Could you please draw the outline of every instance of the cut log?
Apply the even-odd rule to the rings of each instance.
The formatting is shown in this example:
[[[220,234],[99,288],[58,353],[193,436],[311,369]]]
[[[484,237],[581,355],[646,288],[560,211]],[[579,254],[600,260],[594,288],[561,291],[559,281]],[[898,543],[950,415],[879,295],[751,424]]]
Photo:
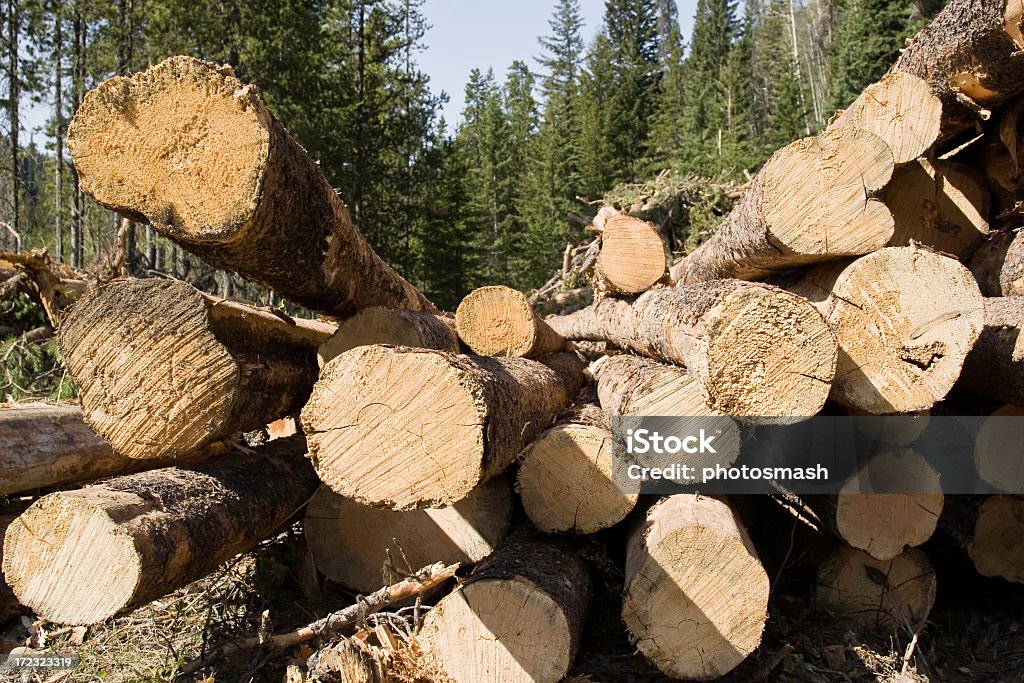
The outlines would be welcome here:
[[[858,432],[875,445],[889,444],[899,446],[908,446],[912,443],[924,432],[928,425],[930,417],[930,411],[921,411],[904,415],[873,415],[851,408],[847,412],[854,420],[854,425]]]
[[[969,256],[989,232],[990,193],[984,183],[967,167],[955,163],[919,159],[897,170],[885,191],[885,200],[893,215],[895,227],[889,246],[908,246],[918,243],[961,258]]]
[[[648,357],[683,365],[699,381],[705,402],[720,414],[734,416],[803,416],[817,414],[826,400],[836,363],[836,339],[820,315],[806,300],[769,285],[726,280],[707,284],[650,290],[631,303],[611,298],[573,314],[546,320],[558,333],[570,340],[606,341]]]
[[[988,297],[1024,296],[1024,237],[1020,237],[1024,232],[1013,231],[994,234],[980,246],[971,259],[969,266],[976,278],[983,294]]]
[[[880,137],[891,149],[895,164],[905,164],[921,156],[934,144],[938,137],[942,118],[942,104],[924,80],[912,74],[897,71],[886,75],[879,81],[868,86],[853,103],[830,123],[829,128],[853,127],[869,131]]]
[[[665,277],[667,256],[665,246],[656,226],[651,223],[626,215],[615,215],[604,221],[600,251],[591,274],[594,290],[603,294],[635,294],[648,290]]]
[[[974,463],[978,476],[985,482],[1000,491],[1017,494],[1024,493],[1024,471],[1018,454],[1021,446],[1024,407],[1012,405],[1005,405],[995,411],[982,424],[976,436],[974,444]]]
[[[319,362],[321,367],[333,358],[348,350],[360,346],[378,344],[445,350],[455,353],[459,351],[458,338],[454,328],[454,320],[443,316],[415,311],[377,307],[369,307],[360,311],[340,324],[337,331],[319,349]]]
[[[589,534],[612,526],[623,520],[635,506],[638,492],[634,486],[626,487],[624,473],[614,473],[613,442],[609,420],[597,405],[583,405],[555,426],[541,434],[521,455],[517,483],[517,488],[525,510],[535,527],[546,533],[560,533]]]
[[[648,510],[645,520],[635,528],[628,541],[622,616],[640,652],[668,676],[690,680],[708,680],[727,674],[759,645],[767,616],[769,580],[741,521],[723,499],[681,493],[664,499]]]
[[[757,279],[798,266],[869,253],[887,244],[893,236],[893,217],[883,201],[872,197],[889,183],[894,167],[892,154],[887,144],[875,134],[855,128],[840,128],[795,142],[776,152],[760,171],[753,184],[707,242],[687,256],[673,275],[684,284],[727,278]]]
[[[983,301],[972,274],[956,260],[916,247],[886,248],[849,263],[829,264],[815,267],[787,288],[806,297],[818,307],[838,336],[839,358],[830,397],[850,407],[877,415],[924,411],[945,396],[958,379],[966,357],[982,329]]]
[[[1024,406],[1024,337],[1021,333],[1024,328],[1024,297],[994,297],[984,299],[984,328],[974,347],[966,359],[960,379],[960,385],[977,393],[1001,402]]]
[[[803,496],[803,500],[814,512],[826,528],[851,547],[860,549],[880,560],[892,559],[908,548],[921,545],[933,536],[944,501],[938,474],[920,454],[910,448],[892,448],[878,453],[845,484],[840,494]]]
[[[942,117],[940,142],[977,130],[993,111],[1012,102],[1024,89],[1024,38],[1021,31],[1022,3],[1018,0],[951,0],[929,25],[913,38],[890,71],[913,74],[925,80],[932,91],[942,101]]]
[[[959,496],[950,498],[948,509],[943,512],[942,528],[967,554],[980,574],[991,577],[999,577],[1015,583],[1024,583],[1024,499],[1018,496],[998,495],[981,498]]]
[[[0,543],[0,627],[26,611],[24,607],[18,601],[5,579],[2,569],[2,543]],[[0,539],[3,538],[9,525],[23,512],[26,506],[20,500],[0,507]]]
[[[111,78],[87,94],[68,128],[67,141],[82,188],[100,204],[136,220],[150,223],[156,230],[217,268],[233,271],[311,309],[343,318],[371,305],[437,312],[423,295],[382,261],[363,239],[345,207],[316,164],[267,109],[253,86],[243,84],[229,67],[180,56],[166,60],[139,74]]]
[[[478,486],[466,498],[447,508],[404,511],[396,511],[365,506],[335,493],[326,487],[321,487],[307,507],[304,523],[304,534],[319,572],[328,578],[356,592],[367,593],[395,582],[398,576],[435,561],[471,565],[490,555],[505,536],[510,523],[512,507],[512,489],[507,477],[498,476]]]
[[[835,613],[850,617],[864,627],[884,631],[915,629],[926,620],[934,602],[936,593],[936,579],[934,570],[926,555],[915,547],[891,559],[879,560],[858,549],[841,546],[822,564],[817,577],[817,598],[821,607]]]
[[[317,379],[317,349],[334,331],[333,325],[307,320],[296,320],[207,295],[174,279],[117,280],[85,296],[66,317],[59,334],[60,351],[66,367],[79,385],[79,396],[86,421],[123,456],[133,458],[176,458],[299,411]]]
[[[326,365],[302,414],[303,429],[308,434],[311,455],[322,481],[337,493],[369,505],[399,509],[449,506],[466,497],[476,485],[503,471],[532,439],[545,430],[578,392],[583,382],[582,361],[572,354],[552,354],[542,362],[521,358],[489,358],[452,354],[443,351],[382,346],[362,346],[340,355]]]
[[[60,624],[94,624],[129,608],[147,603],[213,571],[220,564],[264,540],[300,510],[319,486],[315,473],[304,456],[306,444],[298,437],[272,442],[249,455],[237,454],[191,469],[175,467],[116,478],[99,485],[72,491],[55,492],[38,500],[8,528],[4,544],[2,571],[20,601],[41,617]]]
[[[503,286],[486,286],[475,290],[465,297],[457,308],[455,319],[459,337],[474,353],[483,356],[529,357],[535,358],[568,349],[566,341],[537,316],[525,296],[517,290]]]
[[[527,538],[518,534],[480,565],[461,587],[443,599],[427,614],[419,640],[428,656],[443,673],[456,683],[499,681],[506,683],[554,683],[565,678],[579,648],[592,591],[592,582],[588,566],[569,548],[553,541]]]

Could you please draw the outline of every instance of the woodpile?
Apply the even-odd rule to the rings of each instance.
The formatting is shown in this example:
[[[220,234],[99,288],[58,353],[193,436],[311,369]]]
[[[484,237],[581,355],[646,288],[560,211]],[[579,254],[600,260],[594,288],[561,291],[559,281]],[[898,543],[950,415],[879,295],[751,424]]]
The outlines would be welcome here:
[[[3,577],[21,607],[0,590],[0,619],[21,608],[60,624],[94,624],[166,595],[300,520],[309,558],[321,575],[366,597],[297,631],[229,643],[184,668],[191,673],[239,649],[322,641],[313,666],[331,672],[380,662],[338,638],[384,607],[412,599],[418,664],[441,680],[560,681],[587,644],[592,593],[615,577],[622,589],[613,608],[642,659],[668,676],[705,681],[733,672],[761,643],[778,575],[744,511],[751,501],[690,491],[650,499],[622,483],[612,451],[623,417],[714,420],[718,463],[747,455],[746,433],[819,415],[853,415],[861,437],[881,445],[837,495],[772,497],[821,529],[807,586],[826,612],[869,628],[895,630],[924,624],[938,589],[925,544],[938,530],[985,575],[1024,582],[1022,480],[1001,454],[1019,446],[1000,420],[1024,414],[1023,286],[1017,233],[976,154],[956,152],[965,139],[988,145],[999,114],[1022,101],[1024,48],[1019,2],[953,0],[904,52],[893,69],[819,135],[786,145],[766,163],[712,237],[666,272],[665,245],[654,224],[606,209],[594,221],[600,240],[565,254],[583,258],[596,295],[592,306],[544,319],[523,293],[498,285],[475,290],[448,316],[374,254],[314,162],[231,69],[177,56],[134,76],[112,78],[87,95],[68,131],[68,142],[83,189],[127,218],[144,222],[215,267],[231,270],[324,317],[310,320],[211,296],[175,280],[116,280],[83,293],[67,272],[52,268],[54,317],[63,363],[79,386],[79,406],[4,407],[0,412],[0,495],[28,492],[36,501],[1,518]],[[952,396],[988,420],[973,453],[957,453],[1007,494],[963,501],[944,495],[918,441],[924,425],[947,409]],[[269,440],[271,424],[294,424],[300,434]],[[921,490],[888,491],[874,480],[917,482]],[[0,263],[6,283],[26,273]]]

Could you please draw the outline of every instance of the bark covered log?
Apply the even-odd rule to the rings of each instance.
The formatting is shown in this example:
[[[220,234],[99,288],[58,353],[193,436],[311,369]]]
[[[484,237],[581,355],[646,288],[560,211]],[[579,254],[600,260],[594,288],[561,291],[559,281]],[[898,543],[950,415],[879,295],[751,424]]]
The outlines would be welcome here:
[[[149,602],[213,571],[220,564],[264,540],[301,509],[320,483],[305,457],[304,441],[298,437],[274,442],[249,455],[235,454],[195,468],[170,468],[120,477],[96,486],[50,494],[37,501],[9,527],[4,541],[3,572],[20,601],[46,620],[65,624],[93,624],[104,620],[128,608]]]
[[[976,278],[983,294],[988,297],[1017,296],[1024,296],[1024,238],[1021,231],[995,233],[979,247],[970,260],[969,267]]]
[[[645,520],[635,528],[628,543],[622,616],[640,651],[663,672],[672,677],[691,680],[708,680],[727,674],[759,646],[767,617],[769,580],[741,521],[724,500],[681,493],[664,499],[648,510]]]
[[[241,83],[230,68],[182,56],[169,58],[144,72],[109,79],[87,94],[68,128],[67,141],[82,188],[100,204],[134,219],[150,223],[156,230],[217,268],[233,271],[311,309],[342,318],[371,305],[437,312],[431,303],[373,252],[353,223],[348,211],[316,164],[267,109],[253,86]]]
[[[450,506],[465,497],[476,485],[502,472],[534,437],[547,428],[578,392],[583,383],[582,362],[573,354],[553,354],[541,362],[523,358],[489,358],[453,354],[442,351],[366,345],[341,354],[326,365],[301,416],[309,440],[311,455],[322,481],[338,493],[366,504],[401,509]]]
[[[180,281],[152,279],[115,281],[85,296],[67,316],[60,331],[59,344],[65,366],[81,387],[79,395],[86,421],[123,456],[134,458],[180,457],[241,432],[257,429],[278,418],[298,412],[307,399],[317,376],[317,348],[334,332],[334,326],[314,321],[289,319],[262,310],[209,296]]]
[[[606,341],[648,357],[684,365],[701,386],[705,402],[721,414],[735,416],[802,416],[816,414],[824,404],[836,364],[836,343],[834,335],[814,307],[801,298],[769,285],[727,280],[706,284],[650,290],[631,303],[611,298],[573,314],[546,320],[557,331],[570,340]]]
[[[457,308],[455,319],[459,337],[473,352],[482,356],[527,357],[536,358],[568,349],[566,341],[537,316],[526,297],[520,291],[504,286],[486,286],[475,290],[465,297]]]
[[[984,328],[964,364],[960,380],[960,386],[1001,402],[1024,406],[1024,337],[1021,333],[1024,328],[1024,297],[993,297],[984,299]]]
[[[454,328],[454,319],[423,312],[377,307],[369,307],[360,311],[340,324],[337,331],[320,347],[318,354],[321,367],[334,357],[357,346],[379,344],[436,349],[454,352],[459,352],[458,338]]]

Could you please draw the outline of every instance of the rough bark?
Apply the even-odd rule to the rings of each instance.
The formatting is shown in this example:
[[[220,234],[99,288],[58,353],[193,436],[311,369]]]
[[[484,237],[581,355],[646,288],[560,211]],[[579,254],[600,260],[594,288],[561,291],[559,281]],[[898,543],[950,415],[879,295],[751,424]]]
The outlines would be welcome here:
[[[823,406],[836,365],[836,339],[818,312],[806,300],[769,285],[726,280],[706,284],[650,290],[631,303],[611,298],[570,315],[546,320],[558,332],[570,340],[606,341],[651,358],[684,365],[700,384],[705,402],[722,415],[794,417],[816,414]]]
[[[537,316],[525,296],[517,290],[503,286],[486,286],[475,290],[465,297],[457,308],[455,319],[459,337],[473,352],[482,356],[530,357],[535,358],[568,349],[566,341]]]
[[[640,652],[668,676],[689,680],[707,680],[723,676],[742,662],[760,643],[767,616],[769,581],[741,520],[723,499],[681,493],[664,499],[647,511],[646,518],[632,531],[627,548],[622,616]]]
[[[206,295],[184,283],[171,280],[118,280],[86,295],[68,315],[58,334],[61,354],[69,373],[77,380],[85,420],[121,455],[132,458],[176,458],[299,411],[317,379],[317,348],[334,332],[334,326],[314,321],[298,320]]]
[[[688,256],[673,273],[684,284],[727,278],[756,279],[798,266],[868,253],[886,245],[893,235],[893,218],[885,204],[874,196],[889,182],[894,168],[892,154],[884,141],[872,133],[855,128],[840,128],[792,143],[774,154],[711,238]]]
[[[667,270],[667,258],[665,246],[656,226],[651,223],[626,215],[617,215],[605,220],[601,234],[601,244],[598,257],[590,274],[594,290],[602,294],[636,294],[649,289],[665,277]]]
[[[300,510],[319,485],[314,472],[304,457],[305,443],[298,437],[274,442],[246,456],[240,453],[191,469],[175,467],[116,478],[101,485],[49,494],[36,502],[9,527],[4,541],[3,572],[20,601],[46,620],[64,624],[89,624],[101,622],[125,609],[151,601],[209,573],[220,564],[260,543]]]
[[[960,386],[1001,402],[1024,406],[1024,338],[1021,333],[1024,322],[1024,297],[993,297],[984,299],[984,327],[976,343],[966,359],[960,379]]]
[[[534,526],[547,533],[589,534],[612,526],[623,520],[635,506],[638,492],[634,486],[625,487],[626,477],[614,471],[613,442],[610,422],[599,407],[586,403],[540,436],[523,451],[516,485],[524,508]]]
[[[572,354],[553,354],[541,362],[523,358],[489,358],[453,354],[443,351],[382,346],[363,346],[339,355],[325,366],[302,415],[302,425],[309,438],[310,452],[321,479],[335,492],[365,504],[400,509],[449,506],[466,497],[476,485],[502,472],[534,437],[547,428],[578,392],[583,382],[582,361]]]
[[[454,328],[454,320],[448,317],[415,311],[377,307],[370,307],[362,310],[340,324],[337,331],[320,348],[318,354],[321,367],[334,357],[357,346],[380,344],[444,350],[457,353],[459,349],[458,338]]]
[[[439,561],[449,564],[471,565],[490,555],[504,537],[509,527],[512,509],[512,489],[507,477],[498,476],[480,485],[465,498],[450,507],[435,509],[396,511],[365,506],[335,493],[325,486],[320,488],[307,507],[304,523],[304,533],[318,571],[329,579],[360,593],[372,592],[381,585],[389,585],[413,568]]]
[[[925,249],[913,247],[886,248],[851,262],[822,265],[810,270],[786,289],[804,296],[817,306],[835,332],[839,345],[838,363],[830,397],[852,408],[878,415],[924,411],[947,394],[959,377],[962,367],[982,328],[983,300],[971,273],[956,260]]]
[[[266,108],[254,87],[238,80],[230,68],[186,57],[173,57],[139,74],[109,79],[86,95],[68,129],[67,142],[82,186],[98,203],[139,221],[149,222],[156,230],[218,268],[233,271],[311,309],[342,318],[370,305],[436,312],[431,302],[374,254],[317,165]]]
[[[563,679],[568,672],[579,648],[592,591],[590,568],[568,547],[554,541],[516,534],[493,555],[479,566],[461,587],[440,601],[428,614],[419,638],[427,654],[441,670],[455,682],[488,681],[554,683]]]
[[[1021,33],[1022,6],[1019,0],[951,0],[929,25],[914,37],[890,71],[913,74],[925,80],[932,91],[942,102],[942,121],[939,140],[940,144],[964,133],[974,133],[989,117],[991,112],[1013,101],[1024,89],[1024,38]]]
[[[941,529],[961,550],[965,551],[979,573],[984,576],[997,577],[1016,583],[1024,583],[1024,500],[1020,496],[998,495],[985,497],[971,497],[961,496],[951,497],[941,519]]]
[[[838,615],[847,616],[867,628],[887,632],[908,628],[915,629],[926,620],[935,600],[936,580],[934,570],[926,555],[915,547],[888,560],[879,560],[858,549],[841,546],[820,567],[817,579],[817,598],[820,607]]]
[[[979,247],[970,260],[969,267],[976,278],[983,294],[987,297],[1024,296],[1024,237],[1019,237],[1024,233],[1013,231],[994,234]]]

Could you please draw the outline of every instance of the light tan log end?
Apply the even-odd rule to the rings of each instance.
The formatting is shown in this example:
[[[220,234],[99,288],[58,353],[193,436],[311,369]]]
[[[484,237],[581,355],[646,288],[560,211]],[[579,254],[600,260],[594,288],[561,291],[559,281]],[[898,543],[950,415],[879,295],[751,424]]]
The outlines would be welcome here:
[[[975,526],[973,540],[968,547],[968,553],[979,573],[985,576],[998,576],[1015,583],[1024,583],[1024,499],[1017,496],[999,495],[990,497],[981,505]]]
[[[634,294],[647,290],[663,278],[667,270],[665,247],[656,227],[651,223],[626,215],[616,215],[605,221],[601,241],[601,246],[597,266],[601,283],[608,291],[626,294]]]
[[[566,342],[545,323],[538,318],[525,296],[517,290],[503,286],[487,286],[476,289],[463,299],[456,311],[456,327],[460,338],[475,353],[483,356],[536,357],[566,349]]]

